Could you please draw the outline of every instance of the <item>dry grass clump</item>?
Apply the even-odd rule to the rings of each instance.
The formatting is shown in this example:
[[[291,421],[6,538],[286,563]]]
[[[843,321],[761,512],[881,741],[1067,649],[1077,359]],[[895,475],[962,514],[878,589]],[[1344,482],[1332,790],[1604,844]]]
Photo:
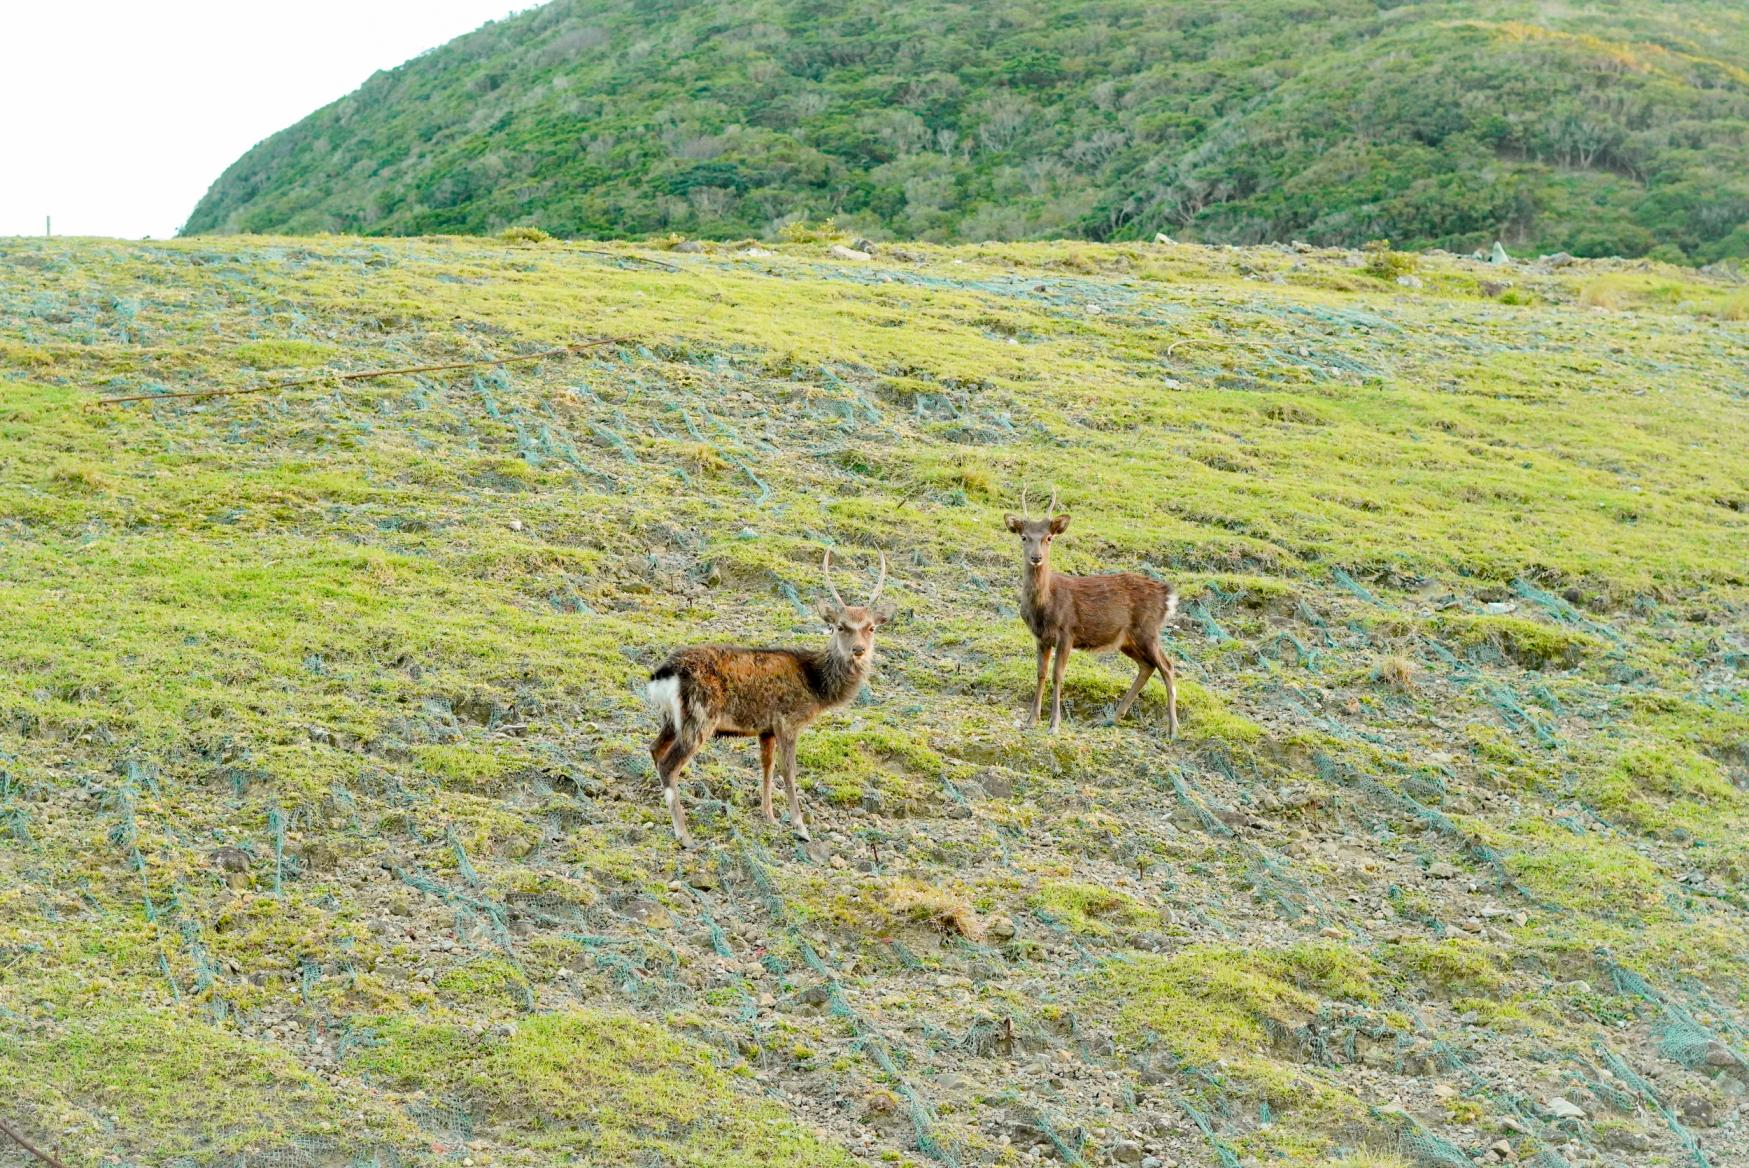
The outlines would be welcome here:
[[[1406,693],[1414,692],[1417,687],[1417,670],[1413,661],[1403,654],[1395,653],[1381,658],[1375,666],[1373,673],[1375,680],[1388,687]]]
[[[985,934],[985,924],[969,901],[964,896],[947,889],[913,881],[908,881],[892,887],[888,893],[888,905],[897,913],[913,921],[925,924],[947,935],[957,935],[971,941],[981,941]]]

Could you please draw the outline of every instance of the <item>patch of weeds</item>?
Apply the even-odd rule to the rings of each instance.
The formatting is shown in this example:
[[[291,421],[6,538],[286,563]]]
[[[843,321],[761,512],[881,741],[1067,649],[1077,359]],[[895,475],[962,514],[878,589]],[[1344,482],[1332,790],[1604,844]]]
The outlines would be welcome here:
[[[654,1156],[681,1166],[743,1168],[779,1163],[804,1168],[848,1168],[853,1159],[792,1123],[772,1104],[743,1096],[732,1087],[732,1076],[717,1067],[710,1049],[635,1016],[575,1006],[564,1013],[529,1016],[514,1025],[507,1036],[482,1041],[465,1026],[410,1018],[385,1018],[374,1024],[377,1042],[349,1057],[347,1067],[395,1088],[469,1100],[477,1122],[539,1156],[581,1156],[595,1163],[629,1163]]]
[[[1517,617],[1502,615],[1442,614],[1433,619],[1434,628],[1467,649],[1491,649],[1525,669],[1568,668],[1578,665],[1587,654],[1603,647],[1594,637]]]
[[[1506,862],[1511,874],[1535,894],[1570,909],[1601,914],[1647,912],[1660,904],[1661,883],[1656,866],[1621,842],[1588,835],[1577,836],[1562,826],[1541,819],[1520,821],[1513,826],[1516,836]]]
[[[1226,945],[1195,945],[1170,956],[1138,955],[1102,966],[1095,993],[1118,1004],[1117,1023],[1120,1036],[1129,1044],[1145,1045],[1152,1036],[1182,1059],[1206,1063],[1234,1050],[1261,1050],[1268,1044],[1270,1027],[1298,1028],[1315,1015],[1323,997],[1362,1002],[1376,997],[1376,969],[1365,955],[1343,945],[1300,945],[1281,949],[1243,948]]]
[[[1449,996],[1461,993],[1479,994],[1499,990],[1505,980],[1498,963],[1498,953],[1493,947],[1483,942],[1465,938],[1447,938],[1438,940],[1411,939],[1395,942],[1386,947],[1385,962],[1411,975],[1411,980],[1438,987]]]
[[[1030,906],[1046,911],[1076,933],[1109,935],[1114,927],[1125,928],[1138,927],[1158,917],[1137,899],[1118,890],[1102,886],[1068,881],[1047,881],[1027,900]]]
[[[527,980],[521,971],[507,960],[497,957],[486,957],[464,963],[446,971],[435,980],[435,987],[455,999],[472,1004],[500,1006],[510,1005],[521,1006],[526,1002],[529,989]]]
[[[232,1152],[267,1146],[320,1123],[339,1121],[343,1107],[333,1091],[284,1052],[174,1011],[139,1008],[89,1011],[56,1036],[33,1037],[0,1052],[9,1083],[29,1084],[31,1093],[63,1107],[72,1100],[115,1123],[111,1151],[134,1149],[159,1154],[185,1154],[216,1147]]]

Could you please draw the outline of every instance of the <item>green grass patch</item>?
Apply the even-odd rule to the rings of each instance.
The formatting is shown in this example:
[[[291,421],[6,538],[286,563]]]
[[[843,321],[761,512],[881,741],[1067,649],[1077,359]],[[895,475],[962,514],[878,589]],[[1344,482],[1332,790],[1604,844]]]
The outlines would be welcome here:
[[[463,1099],[478,1128],[515,1137],[518,1144],[539,1155],[582,1157],[587,1163],[624,1163],[655,1156],[673,1164],[746,1168],[782,1162],[804,1168],[837,1168],[853,1163],[851,1157],[798,1125],[773,1106],[740,1093],[706,1048],[630,1015],[579,1007],[565,1013],[525,1018],[505,1036],[483,1040],[456,1024],[407,1018],[385,1019],[377,1028],[378,1043],[350,1058],[348,1067],[397,1090],[416,1090]]]

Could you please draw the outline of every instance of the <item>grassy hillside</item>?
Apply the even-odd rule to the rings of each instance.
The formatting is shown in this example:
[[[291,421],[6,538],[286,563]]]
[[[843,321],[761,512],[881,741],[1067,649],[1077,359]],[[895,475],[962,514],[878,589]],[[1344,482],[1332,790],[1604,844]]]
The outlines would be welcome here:
[[[1494,267],[1381,253],[1064,244],[892,250],[864,263],[829,259],[826,240],[689,254],[493,241],[244,238],[153,243],[0,241],[0,1073],[4,1114],[76,1164],[1334,1164],[1744,1165],[1749,1074],[1749,468],[1749,301],[1742,286],[1642,263]],[[756,752],[714,745],[687,779],[698,853],[672,846],[645,749],[653,728],[635,693],[652,662],[686,640],[811,641],[821,548],[836,546],[849,588],[886,551],[901,618],[883,632],[871,691],[802,737],[800,773],[817,840],[807,847],[758,819]],[[1184,737],[1168,743],[1157,685],[1122,726],[1104,724],[1130,673],[1118,660],[1074,657],[1064,733],[1021,732],[1032,646],[1016,614],[1018,548],[999,522],[1026,483],[1058,486],[1075,522],[1056,550],[1064,569],[1138,568],[1178,580],[1189,601],[1168,647],[1183,663]],[[620,340],[579,358],[93,410],[97,397],[261,384],[272,378],[513,355],[598,335]]]
[[[1242,243],[1295,238],[1354,247],[1374,238],[1466,251],[1503,239],[1518,249],[1704,261],[1749,255],[1749,19],[1741,6],[1712,0],[1554,5],[1522,0],[1303,3],[1296,0],[1001,0],[973,5],[915,1],[854,12],[800,0],[698,3],[560,0],[465,36],[403,65],[258,145],[220,177],[190,217],[185,232],[485,232],[524,223],[565,237],[679,233],[714,238],[775,234],[786,222],[832,214],[870,236],[972,241],[1048,237],[1151,239],[1154,234]]]

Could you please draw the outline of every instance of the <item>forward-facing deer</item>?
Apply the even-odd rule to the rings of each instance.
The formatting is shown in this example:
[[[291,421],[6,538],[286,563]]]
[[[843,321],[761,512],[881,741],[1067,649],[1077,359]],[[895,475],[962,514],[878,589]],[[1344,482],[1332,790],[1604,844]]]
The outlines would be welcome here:
[[[888,570],[882,553],[879,579],[867,606],[847,606],[832,584],[829,549],[823,560],[824,581],[832,601],[819,601],[815,610],[832,634],[823,649],[768,648],[704,645],[678,650],[653,672],[646,694],[663,721],[651,750],[671,813],[674,834],[683,847],[692,848],[678,789],[678,774],[709,738],[720,736],[758,737],[761,751],[763,814],[768,822],[776,823],[772,800],[774,754],[781,765],[792,827],[799,838],[809,839],[797,794],[795,746],[798,733],[825,711],[850,703],[873,669],[873,630],[893,617],[892,605],[876,607]]]
[[[1138,574],[1126,573],[1080,577],[1053,572],[1048,562],[1051,541],[1068,528],[1069,515],[1054,514],[1058,500],[1054,491],[1045,517],[1032,518],[1022,490],[1023,516],[1005,515],[1006,527],[1022,537],[1022,616],[1037,641],[1037,687],[1028,726],[1040,719],[1047,669],[1055,652],[1051,732],[1058,731],[1062,710],[1062,680],[1071,649],[1099,652],[1117,649],[1138,664],[1137,676],[1115,711],[1114,721],[1122,719],[1152,674],[1158,669],[1167,689],[1170,736],[1176,738],[1178,728],[1175,669],[1158,641],[1163,624],[1177,615],[1178,594],[1170,586]]]

